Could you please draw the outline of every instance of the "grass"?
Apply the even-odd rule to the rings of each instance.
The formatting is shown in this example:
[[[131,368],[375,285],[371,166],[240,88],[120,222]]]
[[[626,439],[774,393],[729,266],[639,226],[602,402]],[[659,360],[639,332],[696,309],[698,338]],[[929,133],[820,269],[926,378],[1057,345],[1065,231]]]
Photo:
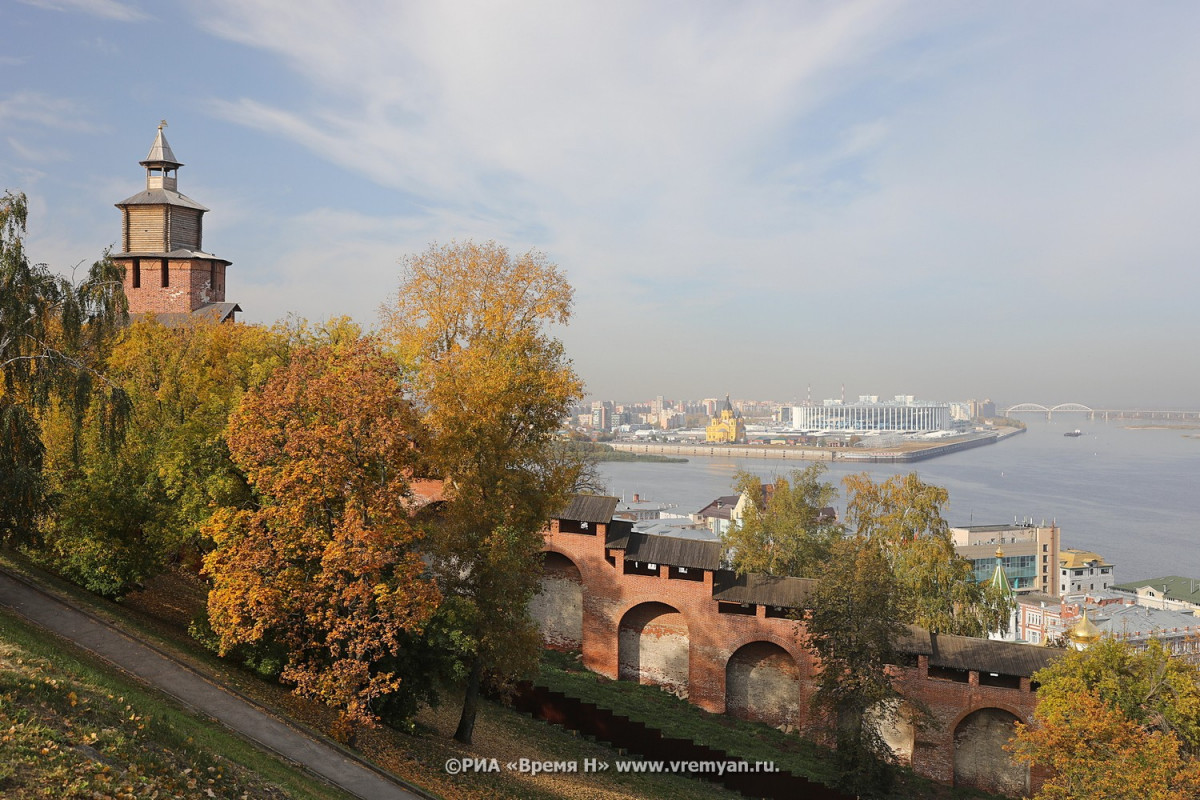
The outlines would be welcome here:
[[[836,777],[830,753],[807,740],[765,725],[707,712],[658,688],[627,681],[612,681],[582,668],[572,654],[547,651],[535,683],[608,709],[618,714],[661,730],[665,735],[713,747],[749,761],[773,761],[779,768],[821,783],[832,784]]]
[[[261,750],[216,723],[196,716],[168,699],[3,610],[0,616],[0,796],[7,798],[78,798],[207,797],[315,800],[350,797]]]

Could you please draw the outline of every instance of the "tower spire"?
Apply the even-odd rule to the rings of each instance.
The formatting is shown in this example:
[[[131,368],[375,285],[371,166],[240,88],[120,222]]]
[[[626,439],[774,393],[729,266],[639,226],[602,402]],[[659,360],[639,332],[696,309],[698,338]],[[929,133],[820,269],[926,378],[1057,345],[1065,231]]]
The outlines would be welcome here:
[[[203,216],[208,209],[177,191],[177,170],[182,166],[165,137],[166,119],[159,122],[149,154],[139,163],[146,169],[146,186],[144,190],[116,204],[122,213],[122,249],[112,257],[125,271],[125,288],[131,314],[187,315],[204,308],[217,319],[232,319],[234,311],[241,311],[235,303],[225,303],[225,270],[231,263],[202,250]]]

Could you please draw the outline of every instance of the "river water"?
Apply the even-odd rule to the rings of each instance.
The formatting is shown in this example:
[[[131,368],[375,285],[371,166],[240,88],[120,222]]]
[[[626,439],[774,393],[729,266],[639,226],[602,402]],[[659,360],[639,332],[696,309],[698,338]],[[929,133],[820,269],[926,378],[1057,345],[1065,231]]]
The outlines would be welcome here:
[[[1027,432],[994,444],[910,464],[829,464],[828,479],[838,485],[843,475],[865,471],[878,481],[899,473],[917,472],[923,481],[947,488],[950,500],[943,514],[952,526],[1010,523],[1014,520],[1056,521],[1062,530],[1062,546],[1096,551],[1114,564],[1117,583],[1169,574],[1200,578],[1200,430],[1137,425],[1134,421],[1089,421],[1085,416],[1063,413],[1050,422],[1036,415],[1021,417],[1028,425]],[[630,500],[635,492],[647,499],[675,504],[684,512],[695,512],[719,495],[730,493],[735,470],[744,469],[770,479],[805,464],[764,459],[694,458],[683,464],[612,462],[599,465],[610,493]],[[1062,433],[1079,428],[1083,436],[1069,439]]]

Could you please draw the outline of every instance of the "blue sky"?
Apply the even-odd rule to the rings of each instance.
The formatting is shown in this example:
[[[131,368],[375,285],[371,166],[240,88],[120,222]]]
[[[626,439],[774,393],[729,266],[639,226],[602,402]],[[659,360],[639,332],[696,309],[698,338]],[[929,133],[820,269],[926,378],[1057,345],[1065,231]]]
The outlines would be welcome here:
[[[308,2],[304,0],[6,0],[0,17],[0,189],[23,190],[31,199],[30,249],[35,258],[65,271],[118,241],[119,201],[142,188],[144,158],[160,118],[182,167],[179,189],[207,206],[204,247],[231,262],[227,292],[251,321],[350,314],[369,326],[398,283],[397,258],[449,239],[496,239],[517,252],[538,247],[563,268],[576,288],[576,318],[560,333],[591,394],[612,399],[718,396],[796,399],[864,394],[1198,408],[1200,152],[1200,4],[1089,2]]]

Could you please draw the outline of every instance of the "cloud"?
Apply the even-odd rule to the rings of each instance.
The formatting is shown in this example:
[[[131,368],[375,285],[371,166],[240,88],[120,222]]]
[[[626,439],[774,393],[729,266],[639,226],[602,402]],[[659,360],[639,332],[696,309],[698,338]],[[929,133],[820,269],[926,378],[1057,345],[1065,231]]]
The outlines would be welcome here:
[[[67,156],[66,152],[57,148],[38,147],[26,144],[13,137],[8,137],[6,141],[15,153],[27,162],[46,163],[65,160]]]
[[[273,3],[236,3],[202,20],[219,35],[276,53],[314,85],[311,107],[283,109],[253,97],[215,104],[223,117],[294,139],[319,154],[388,186],[421,192],[444,204],[522,209],[523,216],[547,213],[541,206],[553,202],[555,216],[608,214],[614,222],[645,220],[645,207],[676,214],[707,213],[702,199],[720,195],[720,184],[738,177],[750,155],[779,135],[779,128],[828,91],[816,80],[882,36],[890,17],[869,4],[846,5],[788,20],[773,21],[762,11],[746,20],[716,9],[703,26],[665,8],[656,15],[629,4],[587,8],[553,5],[355,6],[358,16],[337,5],[309,4],[294,14]],[[387,35],[362,37],[368,26]]]
[[[92,112],[71,99],[27,90],[14,93],[0,99],[0,129],[11,129],[19,126],[28,125],[55,130],[83,133],[94,132],[101,128],[93,119]]]
[[[1161,18],[1114,6],[1082,19],[1072,7],[1009,8],[878,3],[796,4],[355,3],[226,0],[206,5],[196,24],[283,63],[302,82],[300,91],[212,99],[207,110],[239,125],[289,142],[404,199],[373,212],[333,198],[327,216],[366,214],[403,233],[390,240],[346,224],[324,233],[374,241],[364,259],[444,233],[540,246],[566,268],[580,295],[578,358],[602,384],[630,383],[634,370],[611,356],[643,347],[648,328],[682,345],[665,348],[677,373],[706,376],[717,360],[749,383],[764,374],[762,358],[743,358],[739,340],[812,345],[783,372],[830,375],[850,369],[899,379],[945,368],[896,358],[885,346],[901,332],[962,363],[975,347],[962,331],[1003,331],[1003,342],[1044,348],[1048,364],[1062,362],[1065,345],[1085,346],[1118,319],[1180,313],[1178,298],[1200,291],[1190,213],[1200,201],[1200,100],[1192,88],[1200,77],[1200,58],[1187,36],[1200,14],[1185,8]],[[293,257],[312,266],[303,280],[320,284],[312,254],[336,257],[315,235]],[[987,367],[1016,378],[1023,364],[1007,353]],[[662,365],[647,361],[637,378],[643,386]]]
[[[80,13],[107,19],[125,22],[138,22],[150,19],[149,15],[132,5],[114,0],[19,0],[25,4],[49,10],[74,13]]]

